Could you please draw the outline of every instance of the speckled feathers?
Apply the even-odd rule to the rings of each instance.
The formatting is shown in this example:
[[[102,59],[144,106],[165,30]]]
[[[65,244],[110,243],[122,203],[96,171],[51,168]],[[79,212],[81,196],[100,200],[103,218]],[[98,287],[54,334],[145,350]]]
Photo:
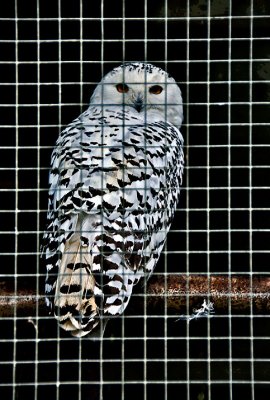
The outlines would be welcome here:
[[[141,278],[147,278],[157,263],[173,218],[179,195],[183,168],[182,136],[178,129],[182,121],[182,100],[180,90],[173,79],[162,70],[150,64],[138,63],[129,63],[116,68],[106,75],[94,92],[88,109],[70,124],[60,135],[52,155],[52,165],[50,177],[48,224],[43,241],[43,252],[47,267],[46,289],[47,303],[62,327],[76,336],[83,336],[104,328],[106,319],[113,315],[119,315],[124,311],[131,296],[133,287]]]

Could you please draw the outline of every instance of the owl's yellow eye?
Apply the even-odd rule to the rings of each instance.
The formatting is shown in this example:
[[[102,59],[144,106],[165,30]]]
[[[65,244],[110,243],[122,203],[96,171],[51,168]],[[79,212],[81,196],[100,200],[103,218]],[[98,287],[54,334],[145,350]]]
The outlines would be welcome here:
[[[163,90],[163,88],[162,87],[158,85],[153,85],[155,86],[150,87],[149,92],[156,95],[160,94]]]
[[[116,85],[117,91],[121,93],[126,93],[130,90],[129,89],[128,85],[127,85],[123,83],[120,83]]]

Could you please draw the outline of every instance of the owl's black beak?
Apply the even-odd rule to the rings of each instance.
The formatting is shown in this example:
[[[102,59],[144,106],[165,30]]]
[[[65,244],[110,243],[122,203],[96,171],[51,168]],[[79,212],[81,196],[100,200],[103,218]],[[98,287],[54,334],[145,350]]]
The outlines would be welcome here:
[[[134,107],[139,113],[142,110],[143,106],[143,98],[141,94],[139,95],[138,95],[134,102],[133,101]]]

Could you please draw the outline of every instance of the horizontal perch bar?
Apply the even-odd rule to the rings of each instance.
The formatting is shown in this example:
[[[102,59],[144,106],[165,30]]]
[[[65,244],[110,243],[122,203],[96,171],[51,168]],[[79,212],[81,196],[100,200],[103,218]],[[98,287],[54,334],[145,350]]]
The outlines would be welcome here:
[[[187,307],[199,307],[204,298],[214,303],[215,312],[229,312],[229,305],[232,312],[250,312],[251,304],[253,312],[260,313],[270,313],[270,276],[258,276],[236,275],[231,276],[223,275],[208,276],[206,275],[153,275],[149,281],[146,290],[147,302],[147,306],[161,312],[165,303],[168,310],[172,312],[186,311]],[[0,282],[0,317],[10,317],[15,315],[20,316],[35,315],[38,306],[40,315],[46,315],[45,307],[44,294],[37,295],[35,289],[18,289],[15,294],[12,282]],[[143,288],[139,288],[134,295],[134,300],[131,307],[135,310],[141,310],[143,301],[145,296]]]
[[[197,307],[201,305],[204,298],[214,303],[214,310],[228,313],[230,308],[231,312],[244,312],[249,313],[251,305],[255,313],[270,313],[270,276],[226,275],[169,275],[165,283],[164,276],[160,275],[152,278],[149,284],[147,292],[151,302],[157,301],[153,295],[162,295],[167,298],[167,308],[175,311],[186,310],[187,306],[192,307]]]

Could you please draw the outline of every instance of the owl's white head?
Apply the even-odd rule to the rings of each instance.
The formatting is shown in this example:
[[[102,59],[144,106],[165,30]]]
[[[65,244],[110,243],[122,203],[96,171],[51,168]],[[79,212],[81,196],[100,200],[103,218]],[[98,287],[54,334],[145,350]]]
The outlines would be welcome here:
[[[105,76],[96,88],[91,98],[90,105],[105,105],[131,107],[139,113],[149,116],[149,112],[156,114],[162,120],[167,121],[180,128],[183,118],[183,112],[181,92],[174,79],[167,74],[164,70],[148,63],[135,62],[133,63],[127,63],[115,68]]]

